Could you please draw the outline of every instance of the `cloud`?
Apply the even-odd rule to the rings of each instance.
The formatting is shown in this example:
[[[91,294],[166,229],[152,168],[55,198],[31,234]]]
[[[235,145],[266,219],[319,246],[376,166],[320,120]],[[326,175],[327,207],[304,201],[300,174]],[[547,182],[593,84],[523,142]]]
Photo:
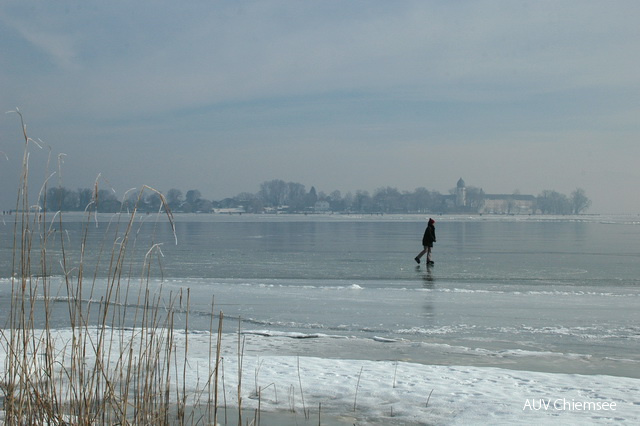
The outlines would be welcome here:
[[[418,97],[442,101],[477,101],[519,99],[532,94],[598,85],[636,84],[631,67],[639,60],[630,58],[629,49],[640,47],[634,26],[623,25],[633,14],[604,5],[546,2],[460,2],[453,5],[436,2],[405,2],[402,7],[391,7],[383,2],[351,3],[339,2],[274,2],[211,3],[199,3],[186,7],[176,7],[173,2],[142,2],[128,8],[100,5],[97,12],[87,7],[63,13],[39,14],[31,24],[23,20],[13,25],[21,35],[54,59],[61,68],[57,74],[71,101],[68,106],[78,105],[94,114],[127,115],[145,111],[172,111],[229,102],[244,102],[258,99],[349,91],[380,93],[396,90]],[[611,29],[615,24],[625,38],[612,40]],[[50,19],[59,20],[57,25],[46,24]]]

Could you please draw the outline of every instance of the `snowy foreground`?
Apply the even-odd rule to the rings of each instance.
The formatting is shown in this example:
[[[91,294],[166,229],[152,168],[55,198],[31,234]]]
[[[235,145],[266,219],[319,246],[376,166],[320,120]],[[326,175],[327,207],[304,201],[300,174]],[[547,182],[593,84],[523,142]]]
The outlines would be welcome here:
[[[308,409],[310,419],[308,424],[318,423],[318,413],[340,424],[489,424],[640,424],[640,379],[616,377],[542,373],[495,368],[425,365],[405,362],[335,359],[300,356],[281,356],[263,355],[295,342],[294,336],[269,338],[248,334],[240,338],[236,335],[224,335],[222,342],[222,367],[219,379],[219,406],[237,407],[238,365],[242,361],[242,406],[247,409],[260,408],[261,412],[300,413],[295,416],[282,416],[296,424],[305,424],[303,414]],[[187,392],[194,402],[200,400],[204,381],[210,373],[211,337],[207,332],[183,334],[177,331],[174,337],[177,359],[184,359],[184,348],[188,346],[187,367],[184,375]],[[68,330],[54,330],[56,348],[67,347],[71,334]],[[5,366],[6,348],[1,347],[0,366]],[[237,355],[240,346],[242,356]]]
[[[323,412],[344,416],[348,424],[540,424],[550,423],[582,425],[604,423],[617,423],[640,424],[640,380],[630,378],[542,373],[491,368],[435,366],[401,362],[333,359],[307,357],[259,356],[245,356],[243,363],[244,377],[249,395],[255,377],[261,388],[273,383],[277,384],[279,403],[275,403],[274,394],[267,389],[262,392],[261,408],[265,410],[287,409],[287,400],[281,396],[289,389],[302,389],[306,406],[317,412],[317,406],[321,402]],[[231,367],[225,363],[226,378],[236,374],[236,363]],[[244,401],[246,405],[257,407],[256,401]],[[296,400],[296,409],[301,408],[301,399]]]

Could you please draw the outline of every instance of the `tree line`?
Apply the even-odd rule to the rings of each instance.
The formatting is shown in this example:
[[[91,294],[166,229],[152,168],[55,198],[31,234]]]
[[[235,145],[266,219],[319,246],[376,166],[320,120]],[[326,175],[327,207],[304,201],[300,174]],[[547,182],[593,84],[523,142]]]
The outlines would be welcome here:
[[[454,206],[453,200],[455,189],[450,190],[448,195],[422,187],[411,191],[400,191],[396,188],[386,187],[376,189],[371,195],[368,191],[360,190],[343,194],[338,190],[328,193],[316,190],[313,186],[307,191],[303,184],[276,179],[263,182],[258,192],[254,193],[243,192],[233,197],[217,200],[203,199],[200,190],[193,189],[183,192],[178,189],[173,188],[162,194],[151,191],[147,193],[131,192],[120,201],[112,191],[101,189],[96,191],[87,188],[72,190],[62,187],[49,187],[40,203],[41,207],[45,207],[50,211],[82,211],[90,208],[100,212],[115,212],[131,210],[136,206],[140,211],[153,212],[159,211],[165,203],[173,212],[199,213],[209,213],[217,209],[235,210],[250,213],[280,212],[287,213],[310,213],[319,212],[382,214],[399,213],[454,213],[458,212],[475,213],[482,211],[485,195],[482,189],[471,187],[466,188],[467,203],[465,207]],[[568,196],[553,190],[543,190],[535,199],[533,211],[542,214],[579,214],[585,212],[591,204],[583,189],[577,189]]]

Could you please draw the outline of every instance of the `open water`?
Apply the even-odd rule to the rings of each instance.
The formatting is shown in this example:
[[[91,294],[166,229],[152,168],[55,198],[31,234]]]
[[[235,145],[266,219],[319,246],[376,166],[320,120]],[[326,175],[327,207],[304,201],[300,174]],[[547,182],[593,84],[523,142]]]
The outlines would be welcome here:
[[[265,215],[175,215],[175,237],[166,218],[152,215],[135,220],[135,242],[129,241],[123,275],[132,296],[144,281],[167,297],[189,287],[189,330],[209,330],[212,312],[224,311],[226,331],[241,330],[265,342],[260,346],[273,354],[380,360],[400,360],[431,364],[489,366],[535,371],[614,375],[640,378],[640,216],[435,216],[437,240],[433,251],[434,267],[417,266],[413,258],[420,251],[426,216]],[[80,297],[86,302],[99,300],[106,290],[113,249],[124,244],[120,238],[128,217],[102,215],[87,222],[84,214],[65,214],[61,224],[58,218],[48,218],[43,231],[33,232],[34,248],[46,234],[46,271],[54,301],[51,327],[69,327],[62,258],[69,277],[76,277],[82,264],[85,289]],[[4,216],[0,231],[0,328],[6,327],[11,298],[14,216]],[[281,336],[290,336],[291,345],[269,345],[269,339],[281,342]],[[80,248],[86,231],[85,250],[80,261]],[[32,271],[41,267],[32,259]],[[135,304],[133,295],[126,303]]]

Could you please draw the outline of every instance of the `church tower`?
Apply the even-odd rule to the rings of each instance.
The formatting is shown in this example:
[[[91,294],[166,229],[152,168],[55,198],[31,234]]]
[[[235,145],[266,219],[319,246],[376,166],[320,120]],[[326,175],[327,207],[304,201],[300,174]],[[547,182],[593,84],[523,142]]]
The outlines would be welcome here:
[[[465,207],[466,205],[466,186],[464,181],[461,177],[457,182],[456,193],[456,198],[455,203],[456,207]]]

